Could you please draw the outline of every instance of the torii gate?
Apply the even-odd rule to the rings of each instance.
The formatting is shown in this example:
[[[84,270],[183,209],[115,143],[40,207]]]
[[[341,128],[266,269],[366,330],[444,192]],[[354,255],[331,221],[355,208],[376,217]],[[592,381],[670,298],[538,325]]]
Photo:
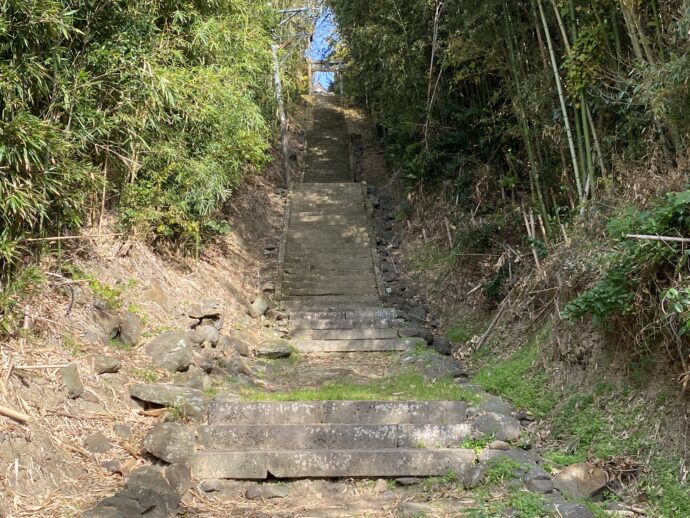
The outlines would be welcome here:
[[[311,78],[314,72],[333,72],[339,80],[339,83],[341,99],[344,98],[344,83],[342,79],[342,72],[344,68],[344,60],[340,59],[336,59],[332,60],[321,60],[319,61],[309,60],[310,93],[312,88],[311,82]]]

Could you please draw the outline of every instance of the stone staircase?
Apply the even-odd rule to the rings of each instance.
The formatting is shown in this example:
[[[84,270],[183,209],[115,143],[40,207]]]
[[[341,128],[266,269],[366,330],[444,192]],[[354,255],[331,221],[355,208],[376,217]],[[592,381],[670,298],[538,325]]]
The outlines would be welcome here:
[[[229,479],[377,477],[432,476],[445,475],[451,470],[461,477],[472,477],[475,461],[474,452],[459,447],[475,430],[469,421],[467,403],[456,401],[357,401],[259,402],[215,401],[210,407],[207,424],[198,429],[198,450],[192,460],[192,472],[196,479]],[[367,204],[366,185],[354,183],[350,171],[345,123],[331,96],[316,96],[314,129],[308,137],[307,160],[304,182],[294,185],[289,194],[283,243],[281,249],[282,276],[276,294],[279,303],[289,316],[290,344],[307,355],[341,353],[345,365],[353,355],[414,350],[420,339],[399,337],[399,330],[405,324],[394,309],[383,306],[381,277],[373,237],[372,213]]]
[[[419,402],[320,401],[316,402],[285,402],[263,403],[219,402],[213,404],[209,412],[209,424],[198,429],[198,445],[206,450],[195,455],[191,471],[197,479],[265,479],[270,476],[277,478],[391,477],[445,475],[451,470],[462,477],[472,471],[475,457],[473,451],[457,448],[473,429],[467,422],[467,405],[463,402],[430,401]]]

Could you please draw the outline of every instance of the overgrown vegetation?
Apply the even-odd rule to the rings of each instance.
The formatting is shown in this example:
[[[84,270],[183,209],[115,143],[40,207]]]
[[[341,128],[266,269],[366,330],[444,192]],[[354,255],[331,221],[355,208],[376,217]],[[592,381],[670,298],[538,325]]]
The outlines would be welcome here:
[[[38,246],[26,239],[60,235],[87,223],[99,227],[104,209],[118,208],[119,221],[155,243],[171,243],[184,248],[197,247],[206,236],[227,231],[219,211],[243,177],[265,165],[274,123],[272,33],[278,22],[275,8],[289,6],[288,0],[271,3],[255,0],[183,1],[134,1],[12,0],[0,4],[0,280],[5,284],[12,273],[23,266]],[[299,53],[284,53],[286,92],[291,96],[297,89]]]
[[[540,362],[540,344],[549,331],[549,326],[545,326],[540,332],[535,335],[529,344],[519,350],[503,361],[492,361],[480,370],[474,378],[474,382],[489,392],[502,396],[509,400],[518,408],[530,411],[537,417],[542,417],[548,414],[553,408],[557,401],[556,396],[550,392],[548,387],[549,379]]]

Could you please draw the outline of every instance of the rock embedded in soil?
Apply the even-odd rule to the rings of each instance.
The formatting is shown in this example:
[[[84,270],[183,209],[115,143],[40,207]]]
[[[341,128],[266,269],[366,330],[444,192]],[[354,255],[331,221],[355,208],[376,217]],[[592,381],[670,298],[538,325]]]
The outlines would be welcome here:
[[[445,337],[434,337],[432,344],[436,351],[443,355],[450,355],[452,352],[452,345],[449,339]]]
[[[250,500],[286,498],[289,494],[289,489],[287,486],[275,484],[253,484],[248,487],[245,494],[246,498]]]
[[[113,424],[113,433],[121,439],[125,440],[129,440],[132,438],[133,434],[131,427],[127,425],[121,424]]]
[[[387,480],[383,479],[378,479],[375,484],[373,489],[374,493],[378,493],[379,494],[384,493],[388,491],[388,484]]]
[[[554,506],[556,508],[558,516],[564,518],[595,518],[595,515],[588,509],[583,505],[579,504],[567,503],[561,503]]]
[[[426,516],[430,513],[433,513],[433,509],[430,505],[421,503],[409,502],[400,502],[398,509],[402,516],[409,517],[413,517]]]
[[[75,399],[83,394],[84,390],[84,386],[80,378],[76,364],[70,364],[69,366],[61,368],[60,371],[62,382],[69,398]]]
[[[119,334],[120,340],[126,345],[134,347],[138,345],[144,325],[141,316],[129,311],[122,315]]]
[[[100,502],[92,509],[82,514],[82,518],[144,518],[165,518],[175,514],[182,498],[170,485],[160,470],[151,466],[144,466],[132,472],[125,484],[125,489],[113,496],[105,499]]]
[[[84,445],[86,449],[92,453],[105,453],[111,450],[113,446],[110,441],[106,436],[101,433],[96,433],[84,439]]]
[[[506,451],[510,450],[510,445],[504,441],[496,440],[489,443],[488,448],[494,450]]]
[[[401,338],[419,338],[425,340],[427,344],[431,344],[434,339],[433,333],[429,329],[423,328],[418,328],[407,327],[398,329],[398,333]]]
[[[184,425],[180,423],[169,422],[171,423],[162,423],[153,428],[144,438],[143,445],[146,451],[159,459],[172,464],[186,464],[194,450],[195,440],[194,434]]]
[[[258,349],[256,352],[256,356],[261,358],[272,359],[285,359],[290,357],[293,351],[288,347],[265,347],[267,348]]]
[[[155,366],[173,372],[186,370],[192,362],[192,346],[186,333],[175,331],[169,331],[162,334],[156,338],[146,346],[145,351],[152,359]]]
[[[241,339],[237,338],[233,338],[232,341],[233,346],[236,353],[244,357],[251,357],[251,345],[247,342]]]
[[[264,315],[269,308],[270,305],[269,300],[265,295],[261,294],[253,301],[248,311],[249,315],[253,318],[258,318]]]
[[[532,468],[524,477],[524,484],[527,489],[532,492],[542,494],[548,494],[553,492],[554,486],[550,476],[547,472],[540,468]]]
[[[421,483],[421,479],[413,477],[401,477],[396,479],[395,480],[396,484],[402,486],[410,486],[417,485]]]
[[[251,369],[241,358],[237,357],[231,358],[225,358],[219,361],[222,368],[226,370],[231,376],[236,376],[240,374],[243,374],[247,376],[253,376],[253,373]]]
[[[92,363],[94,372],[99,375],[108,373],[112,374],[116,373],[120,370],[122,363],[119,359],[111,356],[103,355],[94,355],[92,358]]]
[[[553,479],[554,486],[566,497],[575,500],[583,500],[592,498],[601,492],[607,487],[608,477],[604,470],[590,463],[578,463],[567,467],[560,471]]]

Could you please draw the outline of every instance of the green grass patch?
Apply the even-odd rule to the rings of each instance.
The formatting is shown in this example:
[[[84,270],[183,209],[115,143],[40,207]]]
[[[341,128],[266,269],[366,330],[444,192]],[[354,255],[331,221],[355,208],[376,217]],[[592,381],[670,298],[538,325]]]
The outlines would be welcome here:
[[[333,382],[327,383],[320,387],[294,390],[285,392],[271,392],[255,389],[248,389],[242,394],[246,399],[257,401],[310,401],[333,400],[441,400],[464,401],[474,404],[481,403],[481,397],[465,389],[451,378],[441,379],[431,382],[425,379],[422,375],[409,372],[390,377],[363,383]]]
[[[132,346],[124,343],[118,338],[110,338],[109,341],[109,345],[114,348],[119,350],[128,351],[132,350]]]
[[[543,417],[556,406],[557,398],[548,390],[548,377],[539,363],[539,343],[548,332],[550,327],[545,326],[529,343],[506,360],[487,365],[478,372],[473,381],[489,392],[504,397],[512,402],[517,407],[531,411],[536,417]]]
[[[468,319],[461,319],[452,324],[446,331],[446,335],[448,339],[455,343],[466,343],[481,332],[481,327],[478,323]]]
[[[151,383],[158,381],[159,377],[158,373],[152,369],[142,368],[133,368],[131,371],[131,376],[139,380]]]

